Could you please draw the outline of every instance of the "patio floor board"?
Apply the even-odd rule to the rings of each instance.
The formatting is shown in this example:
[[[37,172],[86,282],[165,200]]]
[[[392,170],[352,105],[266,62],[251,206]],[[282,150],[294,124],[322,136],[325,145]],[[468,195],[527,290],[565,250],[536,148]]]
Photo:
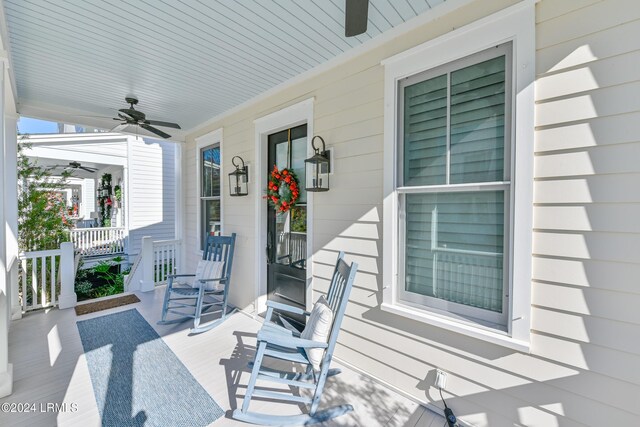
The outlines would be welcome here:
[[[13,426],[83,426],[100,425],[100,418],[82,345],[76,325],[76,321],[136,308],[205,389],[226,412],[224,416],[210,425],[217,427],[249,425],[231,419],[231,411],[241,405],[249,374],[244,368],[252,358],[255,347],[255,336],[260,327],[259,322],[241,313],[235,313],[216,329],[199,335],[188,336],[188,324],[160,326],[155,324],[159,319],[164,287],[160,287],[151,293],[136,293],[141,302],[77,317],[74,310],[49,309],[30,313],[12,324],[9,336],[9,355],[14,371],[14,393],[6,398],[0,399],[0,403],[36,404],[36,412],[10,413],[0,411],[0,425]],[[426,427],[443,425],[444,418],[372,380],[334,362],[334,366],[343,368],[343,374],[329,379],[321,407],[350,402],[355,408],[355,412],[322,424],[326,426],[381,426]],[[301,409],[297,405],[253,399],[250,410],[282,415],[287,413],[299,414]],[[77,409],[62,412],[46,411],[46,403],[77,405]],[[270,382],[268,387],[278,390],[289,389]]]

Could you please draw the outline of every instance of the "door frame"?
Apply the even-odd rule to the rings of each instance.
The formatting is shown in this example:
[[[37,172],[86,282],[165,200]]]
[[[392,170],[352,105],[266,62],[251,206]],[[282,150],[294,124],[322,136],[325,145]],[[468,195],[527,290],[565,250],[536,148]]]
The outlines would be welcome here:
[[[269,168],[267,164],[268,146],[268,136],[279,131],[305,124],[307,125],[307,156],[310,157],[313,153],[310,142],[314,134],[313,123],[313,115],[314,97],[312,97],[254,120],[255,134],[255,149],[256,157],[254,198],[255,202],[255,258],[256,262],[255,281],[254,317],[266,310],[267,292],[267,261],[266,256],[267,234],[267,201],[263,198],[267,185],[267,176]],[[306,280],[306,299],[307,311],[312,307],[313,249],[313,192],[307,192],[307,257]]]

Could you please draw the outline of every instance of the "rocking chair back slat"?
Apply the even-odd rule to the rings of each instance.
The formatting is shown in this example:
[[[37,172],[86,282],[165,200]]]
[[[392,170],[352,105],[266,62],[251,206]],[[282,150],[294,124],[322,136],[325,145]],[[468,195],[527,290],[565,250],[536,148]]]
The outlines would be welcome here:
[[[342,258],[339,258],[332,277],[332,281],[327,296],[327,300],[332,311],[336,313],[338,309],[338,305],[342,298],[345,290],[345,286],[348,279],[350,267],[344,262]]]
[[[233,236],[207,236],[203,258],[204,260],[219,261],[225,261],[222,277],[223,277],[223,283],[227,282],[231,272],[233,260],[233,257],[228,254],[233,254],[235,243],[235,232]]]

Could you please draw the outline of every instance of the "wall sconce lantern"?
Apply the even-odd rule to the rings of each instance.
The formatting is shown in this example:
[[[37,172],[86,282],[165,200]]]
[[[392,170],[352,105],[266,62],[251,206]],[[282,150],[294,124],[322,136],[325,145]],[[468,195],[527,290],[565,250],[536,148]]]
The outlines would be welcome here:
[[[99,197],[107,197],[110,195],[110,191],[109,187],[103,186],[105,187],[101,187],[98,189],[99,193]]]
[[[230,196],[244,196],[248,195],[248,166],[244,165],[244,160],[238,156],[234,156],[232,159],[232,164],[236,167],[235,171],[229,173],[229,186]],[[238,158],[242,165],[241,167],[235,162]]]
[[[329,191],[329,179],[330,167],[329,152],[325,148],[325,143],[322,137],[318,136],[314,136],[311,142],[312,147],[316,153],[310,158],[305,160],[306,176],[306,190],[313,192]],[[317,137],[322,143],[322,150],[321,150],[315,146],[314,142]]]

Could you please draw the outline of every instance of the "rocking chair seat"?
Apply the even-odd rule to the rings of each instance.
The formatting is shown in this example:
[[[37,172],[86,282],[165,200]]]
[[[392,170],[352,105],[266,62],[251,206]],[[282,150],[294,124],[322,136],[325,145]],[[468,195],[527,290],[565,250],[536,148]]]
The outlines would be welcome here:
[[[189,296],[193,297],[197,297],[200,291],[199,287],[193,287],[188,284],[179,283],[173,285],[172,292],[179,295],[187,297]],[[207,291],[207,293],[216,295],[224,293],[224,289],[225,288],[211,291]]]

